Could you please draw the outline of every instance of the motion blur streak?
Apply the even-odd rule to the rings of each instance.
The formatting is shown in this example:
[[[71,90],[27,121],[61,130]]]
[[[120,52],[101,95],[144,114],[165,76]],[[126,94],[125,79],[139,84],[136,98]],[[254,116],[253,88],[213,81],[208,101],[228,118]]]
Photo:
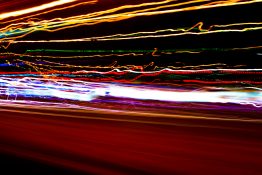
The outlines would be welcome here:
[[[50,8],[57,7],[55,6],[63,5],[67,3],[70,3],[78,0],[57,0],[59,1],[55,1],[45,4],[35,7],[31,8],[18,11],[11,12],[0,14],[0,20],[2,20],[6,18],[20,16],[20,15],[24,15],[26,14],[35,12],[43,10]]]
[[[0,96],[7,96],[7,100],[9,100],[9,97],[15,96],[15,100],[19,100],[20,97],[29,97],[40,98],[45,99],[54,97],[64,99],[76,100],[81,101],[90,101],[98,97],[104,97],[106,96],[111,97],[126,98],[144,100],[152,100],[176,102],[202,102],[225,103],[251,104],[257,107],[262,107],[262,94],[261,89],[245,92],[231,90],[228,88],[226,92],[222,90],[215,92],[211,92],[198,90],[190,91],[180,89],[176,90],[175,88],[170,89],[164,88],[163,89],[159,88],[141,86],[141,87],[132,86],[114,85],[102,83],[91,83],[79,81],[63,81],[48,79],[36,79],[26,78],[18,79],[14,78],[10,79],[6,78],[4,79],[0,79],[1,89]]]
[[[189,28],[171,29],[167,29],[159,30],[152,32],[141,32],[125,34],[116,34],[107,36],[103,36],[92,38],[94,37],[88,38],[83,38],[64,40],[40,40],[30,41],[26,40],[12,41],[8,41],[12,43],[35,43],[56,42],[78,42],[91,41],[95,39],[97,41],[101,41],[120,40],[124,40],[146,38],[168,37],[171,37],[185,35],[199,35],[216,33],[225,32],[243,32],[253,30],[261,30],[262,28],[262,22],[260,23],[241,23],[222,25],[216,25],[210,26],[208,30],[202,29],[203,23],[204,22],[200,22],[195,25]],[[200,29],[197,33],[192,31],[196,28]],[[229,28],[231,27],[235,27],[238,26],[238,28]]]
[[[261,38],[262,34],[262,0],[40,0],[9,0],[0,2],[0,152],[1,174],[17,174],[16,169],[21,174],[43,175],[130,174],[152,175],[156,174],[195,175],[262,175],[262,64],[261,60],[262,46]]]
[[[195,10],[205,9],[219,7],[235,5],[240,5],[261,2],[262,0],[258,0],[244,1],[240,0],[232,1],[219,1],[211,3],[210,2],[205,4],[185,7],[179,8],[175,8],[177,7],[194,3],[199,2],[207,2],[210,0],[198,0],[194,1],[189,1],[187,2],[168,5],[164,5],[152,8],[145,8],[154,4],[158,6],[159,2],[147,3],[144,4],[123,6],[103,11],[74,16],[69,17],[65,18],[56,18],[49,20],[33,21],[18,23],[11,24],[3,28],[1,28],[0,39],[7,37],[11,37],[15,39],[24,37],[29,34],[36,31],[46,31],[53,32],[64,29],[68,28],[77,27],[83,25],[95,25],[104,22],[113,22],[130,19],[130,18],[148,16],[164,14]],[[146,7],[142,10],[134,10],[130,12],[123,12],[117,13],[117,11],[124,9],[131,10],[139,7]],[[172,8],[167,10],[159,10],[163,8]],[[164,3],[168,3],[173,1],[163,1]],[[25,12],[20,12],[24,13],[28,11],[26,9]],[[14,12],[15,14],[19,12]]]
[[[91,113],[87,111],[57,110],[51,107],[47,108],[36,109],[29,106],[24,106],[21,108],[8,107],[10,111],[5,111],[0,120],[1,130],[1,150],[10,153],[70,169],[93,174],[165,174],[203,174],[211,172],[214,174],[228,174],[232,173],[245,174],[259,174],[261,170],[260,162],[262,161],[261,142],[259,138],[261,136],[261,124],[255,123],[223,122],[216,121],[207,123],[201,120],[175,119],[167,119],[163,117],[157,118],[152,118],[147,122],[142,120],[148,117],[138,113],[136,117],[122,113],[111,113],[107,114]],[[25,112],[28,107],[32,111],[38,111],[43,114],[36,115]],[[75,117],[73,119],[63,117],[64,112]],[[81,115],[98,119],[81,119]],[[239,112],[238,116],[252,114],[252,112],[246,113]],[[139,122],[130,122],[129,119],[135,120]],[[224,115],[217,111],[217,115]],[[163,121],[170,124],[162,124]],[[154,121],[158,123],[149,124]],[[99,118],[106,118],[104,121]],[[237,167],[241,164],[241,168]],[[49,113],[54,114],[49,116]]]

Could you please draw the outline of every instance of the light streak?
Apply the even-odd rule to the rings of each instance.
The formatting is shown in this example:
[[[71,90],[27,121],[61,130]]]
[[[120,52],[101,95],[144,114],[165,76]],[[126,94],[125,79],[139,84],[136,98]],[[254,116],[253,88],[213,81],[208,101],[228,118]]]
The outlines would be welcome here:
[[[138,32],[126,34],[117,34],[105,36],[96,37],[82,38],[73,39],[53,40],[27,40],[9,41],[7,42],[16,43],[47,43],[52,42],[56,43],[56,42],[60,43],[67,42],[92,42],[93,40],[98,41],[102,41],[123,40],[138,39],[153,38],[170,37],[186,35],[198,35],[209,34],[229,32],[241,32],[250,31],[261,30],[262,28],[262,22],[252,23],[238,23],[223,25],[213,25],[211,26],[207,29],[203,29],[202,27],[204,23],[200,22],[198,23],[192,27],[188,28],[172,29],[167,29],[159,30],[152,32]],[[196,28],[200,31],[196,32],[191,31]],[[239,27],[234,29],[233,30],[233,27]]]
[[[80,2],[76,4],[71,4],[73,5],[66,6],[59,8],[55,8],[50,10],[46,10],[42,12],[36,13],[34,13],[30,15],[29,14],[23,17],[13,19],[9,20],[5,21],[7,20],[2,20],[1,24],[13,23],[13,22],[17,21],[21,21],[23,20],[34,23],[34,20],[38,20],[40,19],[34,17],[37,16],[41,16],[39,15],[49,14],[53,12],[58,11],[65,10],[70,8],[74,8],[78,6],[90,4],[94,4],[98,2],[97,0],[93,0],[91,1],[92,0],[85,2]]]
[[[63,15],[67,17],[51,16],[56,12],[70,9],[74,10],[76,6],[96,4],[100,1],[81,2],[76,0],[60,0],[25,9],[0,14],[1,25],[0,32],[0,41],[3,45],[7,43],[7,46],[2,46],[5,50],[0,54],[2,60],[0,67],[8,71],[0,71],[1,88],[1,97],[10,101],[10,97],[15,96],[15,101],[22,97],[29,100],[33,98],[48,99],[55,98],[91,102],[101,97],[127,98],[129,99],[166,101],[171,102],[220,103],[251,104],[256,107],[261,107],[261,94],[260,89],[252,90],[256,93],[241,91],[230,90],[212,92],[197,90],[192,91],[186,90],[182,92],[176,89],[160,88],[154,86],[161,76],[165,77],[166,81],[172,85],[182,83],[181,87],[194,86],[204,87],[208,85],[228,85],[245,83],[258,86],[262,84],[259,78],[262,70],[259,66],[255,69],[249,69],[249,65],[242,63],[231,65],[224,62],[216,61],[211,63],[185,64],[173,64],[174,62],[161,65],[155,63],[166,55],[171,60],[172,56],[182,55],[199,56],[203,53],[216,52],[216,53],[245,51],[260,50],[260,45],[226,48],[203,48],[177,49],[172,46],[164,46],[170,49],[163,49],[152,47],[152,49],[94,49],[49,49],[44,47],[32,49],[28,48],[21,52],[9,51],[9,46],[18,47],[23,44],[27,45],[38,43],[67,43],[84,42],[108,44],[112,41],[145,39],[154,38],[168,38],[173,39],[178,36],[205,35],[223,33],[241,33],[256,32],[262,30],[262,22],[253,20],[245,21],[239,20],[227,23],[215,23],[203,28],[206,22],[198,20],[185,27],[174,23],[172,27],[158,27],[152,30],[131,30],[127,32],[99,32],[93,36],[83,36],[70,39],[41,39],[37,38],[27,39],[22,38],[37,31],[56,32],[62,30],[84,26],[91,26],[107,22],[112,23],[135,18],[147,17],[153,17],[157,15],[181,13],[216,8],[260,3],[262,0],[226,0],[222,1],[200,0],[188,0],[184,1],[174,0],[151,1],[142,3],[132,2],[126,5],[114,5],[93,10]],[[122,63],[114,58],[122,57],[122,60],[133,57],[150,57],[145,63]],[[98,58],[102,60],[110,59],[106,64],[98,63],[93,65],[88,62],[84,65],[76,61],[94,61]],[[237,75],[242,77],[232,79],[225,76]],[[104,82],[119,83],[129,83],[132,85],[114,84]],[[13,68],[20,68],[13,73]],[[149,84],[149,87],[138,84]],[[245,75],[251,75],[247,79]],[[47,18],[48,14],[52,17]],[[36,16],[39,18],[31,18]]]
[[[189,1],[181,3],[165,5],[162,6],[160,5],[156,7],[139,10],[135,10],[130,12],[122,12],[114,14],[116,12],[123,9],[127,9],[154,5],[157,2],[151,3],[147,3],[136,5],[120,6],[122,7],[115,8],[108,10],[82,15],[74,16],[66,18],[54,18],[50,20],[46,20],[31,22],[25,22],[13,24],[5,27],[1,29],[2,33],[0,36],[3,39],[8,37],[13,40],[23,37],[33,32],[38,31],[46,31],[53,32],[64,29],[68,28],[77,27],[83,25],[93,25],[104,22],[114,22],[128,19],[136,17],[148,16],[165,14],[204,9],[229,6],[236,5],[241,5],[262,2],[262,0],[240,1],[242,0],[236,1],[224,1],[210,2],[207,0],[196,0],[192,1]],[[177,7],[189,4],[193,4],[199,2],[209,2],[205,4],[186,7],[176,8]],[[159,10],[162,8],[172,8],[167,10]],[[247,28],[243,31],[252,30],[252,28]],[[168,3],[172,1],[164,1],[160,3]],[[232,30],[233,31],[240,31],[238,30]],[[257,29],[261,29],[260,27]]]
[[[260,37],[262,30],[262,18],[258,16],[262,0],[110,0],[38,0],[9,0],[0,4],[0,112],[1,135],[5,143],[3,149],[13,154],[21,153],[25,156],[61,165],[88,173],[101,174],[114,174],[128,172],[135,174],[169,174],[179,172],[188,175],[188,161],[175,167],[172,161],[177,162],[177,156],[173,159],[169,157],[182,151],[182,160],[190,160],[194,171],[202,171],[203,164],[210,160],[203,153],[210,156],[210,151],[217,150],[219,154],[224,151],[219,147],[232,148],[232,158],[242,151],[246,154],[241,165],[247,163],[248,167],[238,170],[237,165],[227,171],[234,159],[226,160],[224,167],[220,163],[217,167],[207,166],[211,172],[222,167],[222,172],[236,172],[230,174],[256,174],[260,169],[259,158],[254,157],[252,148],[259,151],[260,145],[246,149],[246,145],[259,143],[262,107],[262,65],[260,59],[262,45]],[[69,161],[57,161],[47,156],[60,148],[61,160],[66,157]],[[210,150],[210,144],[215,139],[219,144]],[[20,143],[28,143],[26,149],[29,155],[18,147],[26,147]],[[214,131],[203,138],[203,131]],[[190,153],[197,158],[195,163],[191,161]],[[78,166],[76,161],[77,155],[82,162]],[[93,164],[89,162],[93,156],[97,161]],[[116,155],[119,164],[109,155]],[[197,155],[206,160],[199,163]],[[114,147],[120,144],[122,152]],[[197,152],[193,150],[200,147],[205,147]],[[160,142],[155,145],[156,137]],[[129,157],[134,161],[131,166]],[[178,140],[171,135],[178,135]],[[192,145],[185,150],[185,145]],[[100,165],[111,167],[99,168]],[[43,150],[41,155],[36,152]],[[232,140],[235,135],[238,140]],[[34,145],[40,145],[38,150]],[[139,155],[134,158],[133,153]],[[213,154],[210,159],[215,160]],[[142,157],[149,154],[148,158]],[[223,158],[218,156],[216,160]],[[130,126],[127,131],[126,126]]]
[[[63,5],[69,3],[71,3],[76,1],[78,0],[56,0],[58,1],[54,1],[49,3],[43,4],[39,6],[34,7],[22,10],[15,11],[11,12],[5,13],[0,14],[0,20],[7,19],[5,18],[15,17],[31,13],[40,11],[45,10],[49,8],[53,8],[57,6]]]
[[[16,100],[20,97],[24,97],[55,98],[68,99],[72,100],[85,101],[90,101],[98,97],[108,97],[106,96],[121,98],[126,98],[142,100],[153,100],[173,102],[193,102],[220,103],[253,104],[257,107],[262,107],[262,92],[259,90],[254,90],[250,92],[233,91],[206,92],[208,91],[190,91],[186,90],[182,91],[177,91],[176,89],[158,88],[153,89],[149,87],[141,86],[113,85],[105,83],[94,83],[79,81],[72,80],[68,81],[64,80],[60,81],[59,80],[30,78],[24,78],[20,79],[16,78],[1,78],[0,81],[1,86],[0,93],[1,96],[8,96],[7,98],[14,95]]]

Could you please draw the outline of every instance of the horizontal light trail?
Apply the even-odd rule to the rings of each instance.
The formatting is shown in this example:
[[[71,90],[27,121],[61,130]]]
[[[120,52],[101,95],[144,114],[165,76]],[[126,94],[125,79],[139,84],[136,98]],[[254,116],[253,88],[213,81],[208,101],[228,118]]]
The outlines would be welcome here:
[[[229,32],[241,32],[250,31],[261,30],[262,28],[262,22],[252,23],[236,23],[224,25],[213,25],[208,28],[209,29],[202,29],[203,23],[204,22],[200,22],[193,26],[194,27],[187,28],[171,29],[167,29],[159,30],[151,32],[138,32],[126,34],[116,34],[112,35],[95,37],[83,38],[72,39],[54,40],[30,40],[2,41],[5,42],[11,42],[11,44],[18,43],[54,43],[75,42],[82,42],[103,41],[124,40],[136,39],[155,38],[159,38],[170,37],[186,35],[196,35],[211,34]],[[196,29],[199,31],[192,31]],[[239,28],[233,28],[237,26]]]
[[[208,0],[194,0],[181,3],[176,3],[168,4],[172,1],[154,2],[135,5],[126,5],[111,9],[102,11],[96,12],[64,18],[55,18],[48,20],[15,23],[7,26],[0,29],[0,39],[5,40],[3,39],[15,40],[23,37],[27,35],[36,31],[46,31],[53,32],[64,29],[69,28],[76,27],[84,25],[93,25],[105,22],[115,22],[130,19],[136,17],[148,16],[165,14],[196,10],[237,5],[241,5],[262,2],[262,0],[257,0],[245,1],[239,0],[231,1],[233,0],[223,1],[218,1],[212,2]],[[260,27],[256,28],[248,27],[241,30],[236,29],[231,31],[239,31],[254,30],[261,29]],[[117,12],[122,10],[131,10],[128,12]],[[143,7],[145,9],[139,10],[135,9],[139,7]],[[159,6],[155,7],[151,7],[152,5],[156,5],[159,4]],[[213,33],[211,32],[205,31],[202,33]],[[196,4],[194,3],[204,3],[202,4]],[[188,33],[194,33],[193,31]],[[161,36],[165,38],[165,35]],[[219,32],[220,30],[216,31]]]
[[[48,9],[49,8],[54,8],[54,7],[70,3],[77,1],[79,0],[58,0],[56,1],[55,1],[37,6],[30,8],[16,11],[4,13],[0,14],[0,20],[7,19],[5,18],[15,17],[28,14],[31,13],[32,13]]]
[[[206,91],[193,91],[173,89],[148,87],[148,86],[112,84],[104,83],[95,83],[72,80],[71,81],[34,78],[24,78],[20,79],[16,78],[1,78],[0,83],[1,87],[0,92],[0,96],[5,96],[7,100],[11,97],[15,96],[15,99],[21,97],[56,98],[83,101],[91,101],[99,97],[109,97],[126,98],[142,100],[153,100],[175,102],[194,102],[217,103],[251,104],[257,107],[262,107],[262,93],[260,89],[249,91],[248,92],[231,90],[210,92]]]

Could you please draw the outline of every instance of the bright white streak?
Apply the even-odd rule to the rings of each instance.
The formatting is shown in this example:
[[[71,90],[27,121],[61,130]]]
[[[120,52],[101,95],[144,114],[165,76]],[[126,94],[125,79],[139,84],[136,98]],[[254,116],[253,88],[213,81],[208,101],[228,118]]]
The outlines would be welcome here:
[[[56,7],[57,6],[62,5],[76,1],[78,0],[57,0],[59,1],[54,1],[49,3],[43,4],[42,5],[33,7],[26,9],[10,12],[0,14],[0,20],[8,18],[13,17],[24,15],[26,14],[35,12],[43,10],[50,8]]]

